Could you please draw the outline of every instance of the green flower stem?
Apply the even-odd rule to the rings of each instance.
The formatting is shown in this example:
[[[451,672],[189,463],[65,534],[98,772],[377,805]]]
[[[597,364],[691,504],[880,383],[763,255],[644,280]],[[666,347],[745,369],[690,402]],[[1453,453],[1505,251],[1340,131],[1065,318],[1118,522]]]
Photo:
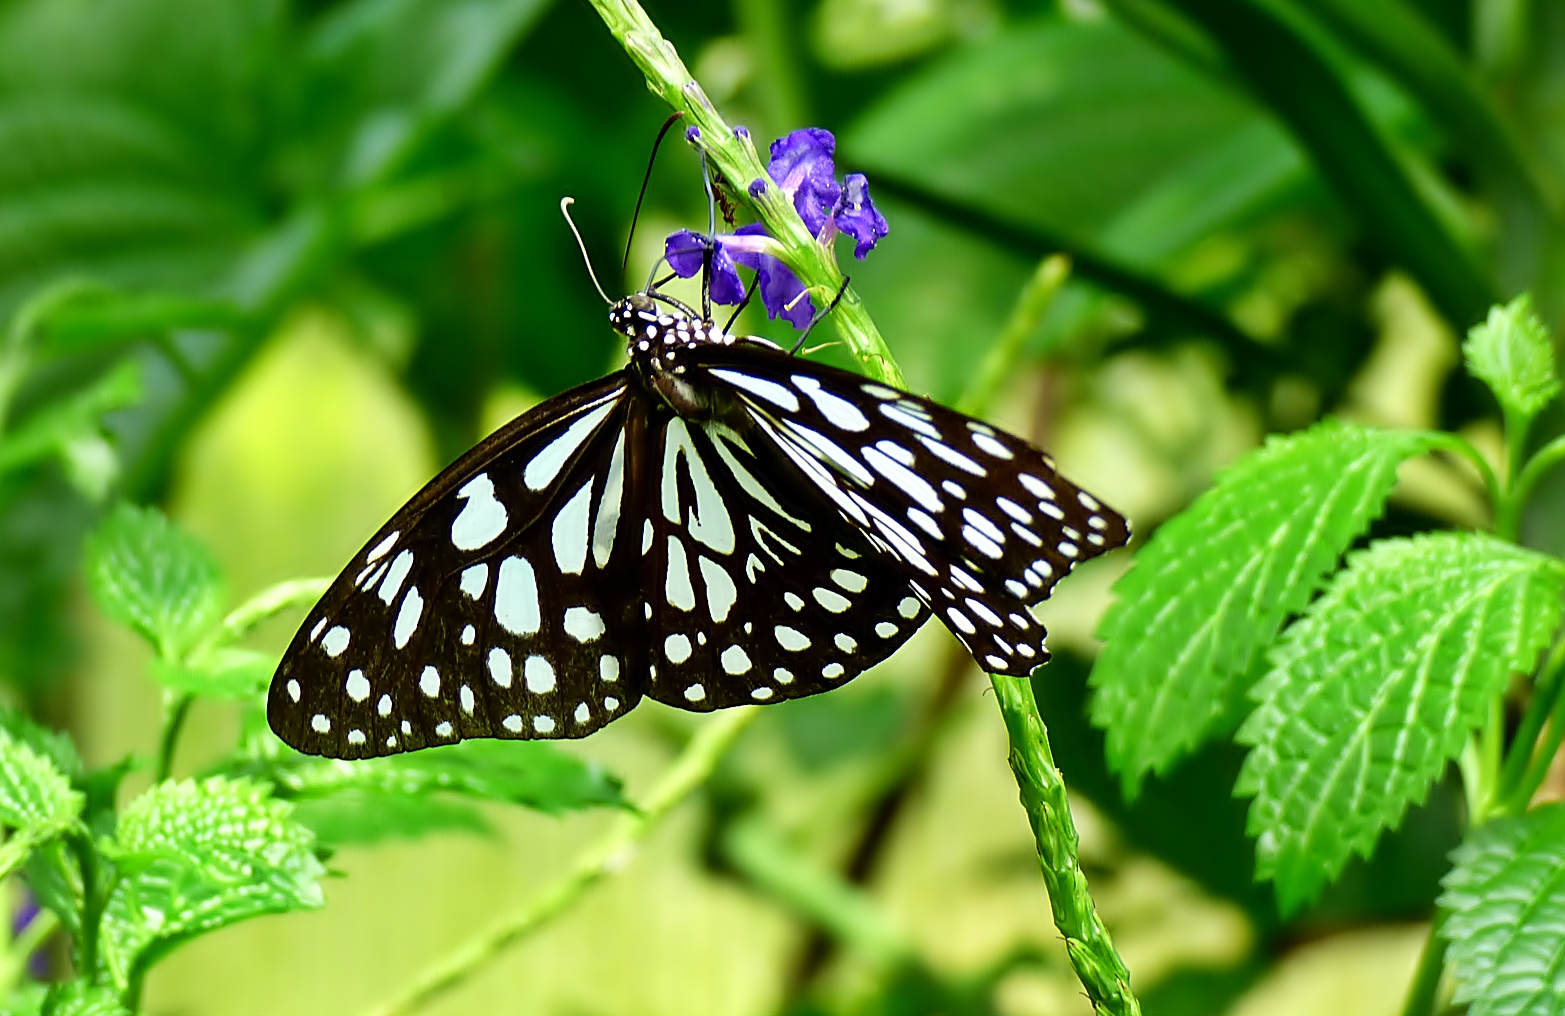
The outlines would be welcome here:
[[[1037,842],[1057,926],[1065,936],[1072,964],[1096,1007],[1112,1014],[1138,1014],[1139,1006],[1129,987],[1129,975],[1092,903],[1077,855],[1077,837],[1061,778],[1053,763],[1046,733],[1027,679],[992,677],[1003,718],[1010,733],[1012,766]],[[702,149],[725,178],[734,184],[737,198],[751,206],[781,247],[780,256],[806,287],[834,295],[843,284],[833,250],[815,241],[777,186],[768,186],[753,201],[748,194],[749,181],[768,178],[751,142],[734,134],[713,107],[669,43],[634,0],[590,0],[604,22],[644,74],[649,90],[700,128]],[[850,288],[845,288],[833,318],[839,333],[870,376],[899,388],[907,385],[861,300]]]
[[[164,722],[154,776],[154,783],[160,783],[170,778],[178,740],[195,698],[194,693],[165,691]]]
[[[1553,711],[1565,682],[1565,641],[1556,644],[1534,685],[1532,695],[1515,734],[1499,776],[1496,800],[1507,801],[1516,790],[1524,776],[1547,718]]]
[[[1478,471],[1483,482],[1491,504],[1498,519],[1507,503],[1506,490],[1486,457],[1469,442],[1457,435],[1443,432],[1437,432],[1430,435],[1432,444],[1436,448],[1458,455],[1470,461]],[[1500,529],[1497,523],[1497,534]]]
[[[817,306],[824,306],[841,290],[842,294],[832,318],[838,332],[855,356],[878,380],[904,388],[906,383],[858,295],[845,284],[833,249],[816,241],[779,187],[768,184],[757,197],[749,193],[750,182],[770,180],[751,140],[737,135],[716,110],[670,44],[634,0],[590,0],[607,27],[643,73],[650,91],[676,110],[685,113],[685,122],[700,129],[699,145],[713,165],[733,187],[733,197],[753,210],[780,244],[779,256],[813,295]]]
[[[1536,484],[1547,471],[1565,459],[1565,434],[1550,441],[1536,452],[1526,463],[1516,475],[1510,491],[1510,502],[1517,514],[1525,504]],[[1511,528],[1516,528],[1514,519]]]
[[[1533,796],[1546,777],[1553,760],[1565,738],[1565,695],[1556,695],[1550,714],[1548,730],[1542,741],[1542,749],[1530,755],[1529,763],[1522,777],[1514,789],[1501,801],[1499,810],[1513,814],[1525,811]]]
[[[1030,678],[990,675],[1010,738],[1010,762],[1032,828],[1056,926],[1064,936],[1069,958],[1097,1012],[1129,1016],[1139,1016],[1140,1006],[1130,987],[1130,977],[1093,902],[1079,861],[1077,837],[1062,776],[1055,766],[1045,727],[1038,713]]]
[[[40,909],[33,918],[12,941],[4,965],[0,969],[0,991],[7,997],[19,986],[26,972],[30,958],[60,926],[58,917],[49,909]]]
[[[1420,956],[1402,1012],[1402,1016],[1434,1016],[1437,1010],[1448,942],[1440,935],[1444,920],[1444,913],[1437,910]]]
[[[1070,275],[1070,260],[1066,255],[1055,254],[1043,259],[1016,299],[1010,316],[956,405],[958,411],[979,416],[987,409],[1014,371],[1028,338],[1035,332],[1059,290]]]
[[[579,856],[572,870],[541,895],[505,917],[427,968],[399,997],[368,1010],[365,1016],[402,1016],[414,1012],[487,966],[505,949],[523,939],[571,906],[591,887],[606,876],[622,870],[633,857],[637,846],[659,824],[660,820],[709,778],[715,767],[756,714],[756,707],[738,707],[719,713],[701,727],[664,774],[639,809],[619,817],[607,834]]]
[[[225,617],[219,630],[227,642],[237,641],[262,622],[289,608],[302,605],[311,605],[327,591],[332,581],[328,578],[310,578],[284,581],[269,587],[256,594]]]

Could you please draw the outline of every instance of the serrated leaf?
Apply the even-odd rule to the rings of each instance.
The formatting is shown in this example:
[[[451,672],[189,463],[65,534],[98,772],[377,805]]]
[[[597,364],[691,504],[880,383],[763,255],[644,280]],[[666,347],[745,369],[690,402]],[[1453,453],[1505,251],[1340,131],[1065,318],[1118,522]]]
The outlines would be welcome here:
[[[40,906],[54,913],[73,940],[79,940],[84,892],[80,869],[62,841],[55,841],[43,845],[34,851],[24,868],[26,880]]]
[[[0,824],[15,831],[0,849],[0,878],[9,873],[26,861],[33,848],[72,827],[83,809],[83,795],[71,789],[69,778],[46,757],[0,728]]]
[[[1383,509],[1402,461],[1431,450],[1439,436],[1422,432],[1377,430],[1339,421],[1327,421],[1301,433],[1273,439],[1220,474],[1215,487],[1161,527],[1137,554],[1134,565],[1114,586],[1117,599],[1098,631],[1106,644],[1093,669],[1092,721],[1106,730],[1109,763],[1121,773],[1126,795],[1133,797],[1147,771],[1162,772],[1213,733],[1245,689],[1243,685],[1286,618],[1302,608],[1349,545]]]
[[[303,798],[296,802],[295,819],[312,830],[323,846],[333,847],[373,845],[394,839],[415,839],[438,833],[451,832],[485,835],[492,833],[492,827],[473,806],[466,803],[428,794],[413,795],[370,789],[353,789],[316,798]]]
[[[130,803],[122,816],[112,854],[122,874],[105,907],[100,933],[102,961],[113,982],[123,991],[159,959],[187,939],[252,917],[320,906],[323,896],[317,881],[325,871],[314,854],[314,834],[292,819],[292,805],[273,798],[264,784],[215,777],[199,782],[163,783]]]
[[[123,1006],[117,996],[107,988],[90,984],[80,979],[52,985],[42,1005],[41,1016],[131,1016],[130,1011]]]
[[[178,659],[220,618],[224,585],[217,563],[203,545],[171,523],[158,510],[122,504],[111,511],[88,540],[84,561],[88,584],[96,602],[107,615],[132,627],[154,644],[164,659]]]
[[[18,710],[8,707],[0,707],[0,730],[49,760],[73,783],[79,782],[85,775],[85,769],[73,741],[68,734],[45,727]]]
[[[1421,801],[1450,758],[1455,758],[1514,672],[1530,671],[1560,624],[1565,568],[1554,559],[1478,534],[1442,533],[1380,542],[1350,556],[1348,565],[1268,655],[1272,668],[1250,693],[1259,706],[1238,732],[1238,740],[1253,747],[1242,768],[1235,792],[1253,796],[1248,830],[1257,837],[1257,876],[1273,879],[1285,912],[1312,898],[1356,852],[1367,856],[1382,830],[1397,824],[1409,804]]]
[[[1442,880],[1445,891],[1437,903],[1448,915],[1440,933],[1450,944],[1450,963],[1458,985],[1454,1002],[1468,1005],[1467,1016],[1557,1016],[1565,1012],[1565,970],[1556,958],[1565,954],[1565,805],[1551,804],[1519,816],[1497,820],[1479,828],[1453,854],[1454,869]]]
[[[596,806],[626,806],[619,780],[595,762],[578,758],[547,743],[476,739],[408,754],[361,761],[330,760],[295,754],[278,761],[268,774],[278,785],[297,797],[315,797],[355,789],[409,795],[449,792],[489,800],[503,801],[553,813]]]
[[[1555,368],[1552,342],[1542,322],[1533,311],[1529,294],[1522,294],[1507,305],[1491,308],[1487,320],[1471,328],[1463,348],[1468,371],[1483,381],[1506,409],[1531,419],[1559,394],[1560,384]]]
[[[277,666],[277,656],[232,646],[222,647],[198,654],[195,658],[184,661],[160,659],[151,665],[152,676],[162,685],[176,691],[218,698],[244,700],[264,692]]]

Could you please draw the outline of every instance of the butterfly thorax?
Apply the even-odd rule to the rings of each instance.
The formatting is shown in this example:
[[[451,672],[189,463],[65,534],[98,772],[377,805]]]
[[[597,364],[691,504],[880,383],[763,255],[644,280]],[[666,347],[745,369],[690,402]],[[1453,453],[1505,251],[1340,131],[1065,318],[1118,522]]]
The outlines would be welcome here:
[[[688,361],[692,353],[707,345],[731,345],[737,340],[709,320],[701,320],[672,306],[665,307],[646,294],[636,293],[616,303],[610,311],[610,324],[627,339],[627,352],[633,372],[648,391],[656,394],[673,412],[686,419],[697,420],[727,416],[733,400],[722,396],[709,385],[696,383],[690,374]]]

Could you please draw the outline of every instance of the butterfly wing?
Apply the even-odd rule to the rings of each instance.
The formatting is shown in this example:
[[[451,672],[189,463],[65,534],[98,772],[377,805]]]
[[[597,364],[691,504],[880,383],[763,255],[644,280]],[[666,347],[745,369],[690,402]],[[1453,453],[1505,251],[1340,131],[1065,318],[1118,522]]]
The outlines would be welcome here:
[[[283,741],[306,753],[352,758],[383,755],[475,737],[530,738],[581,737],[629,710],[640,699],[645,679],[644,624],[622,594],[639,564],[626,516],[629,422],[642,404],[625,371],[548,400],[489,437],[430,482],[371,539],[315,606],[285,654],[269,690],[267,720]]]
[[[914,591],[991,673],[1026,674],[1048,658],[1044,630],[1027,608],[1048,596],[1056,582],[1080,562],[1122,545],[1129,539],[1127,520],[1057,474],[1052,459],[1028,442],[926,399],[893,389],[848,372],[783,353],[768,344],[743,342],[704,348],[698,364],[711,383],[732,393],[765,442],[758,442],[762,469],[802,476],[830,501],[839,515],[899,569]]]
[[[666,415],[649,447],[658,448],[646,465],[643,532],[642,611],[651,623],[648,695],[664,703],[696,711],[800,697],[834,688],[891,655],[928,617],[895,566],[879,557],[854,528],[844,525],[817,491],[761,466],[751,446],[755,439],[715,420],[694,421]]]

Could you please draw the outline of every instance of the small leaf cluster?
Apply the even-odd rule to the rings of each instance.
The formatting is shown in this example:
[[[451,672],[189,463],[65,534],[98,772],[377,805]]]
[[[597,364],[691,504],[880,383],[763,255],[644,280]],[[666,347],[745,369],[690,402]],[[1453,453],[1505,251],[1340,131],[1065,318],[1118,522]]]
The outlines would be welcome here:
[[[1464,343],[1468,370],[1492,391],[1505,419],[1507,459],[1497,471],[1462,438],[1443,432],[1382,430],[1333,419],[1270,441],[1223,473],[1213,488],[1155,532],[1115,588],[1118,598],[1099,631],[1106,643],[1093,672],[1092,720],[1107,731],[1107,752],[1128,796],[1212,738],[1231,736],[1249,749],[1234,790],[1251,799],[1248,827],[1255,840],[1257,878],[1271,880],[1285,914],[1315,899],[1354,854],[1366,855],[1456,760],[1462,773],[1471,834],[1446,882],[1444,931],[1463,1000],[1473,1013],[1565,1013],[1565,979],[1548,957],[1565,952],[1565,879],[1560,876],[1561,809],[1528,807],[1565,735],[1559,632],[1565,608],[1565,561],[1516,544],[1516,521],[1535,478],[1565,455],[1565,439],[1523,457],[1529,425],[1560,392],[1551,340],[1524,296],[1491,312]],[[1469,459],[1483,478],[1497,520],[1493,532],[1434,532],[1365,541],[1392,492],[1401,463],[1431,453]],[[1502,700],[1518,675],[1529,682],[1527,711],[1507,744]]]
[[[165,718],[156,760],[131,758],[101,770],[87,770],[70,738],[13,711],[0,712],[0,824],[8,835],[0,846],[0,876],[19,875],[40,907],[23,953],[3,968],[6,1013],[118,1014],[136,1011],[148,971],[175,949],[197,937],[255,917],[320,907],[326,863],[335,847],[448,831],[487,834],[481,802],[500,802],[552,813],[595,806],[624,806],[618,779],[545,743],[469,742],[403,757],[353,763],[302,756],[279,742],[264,725],[264,692],[277,658],[240,644],[258,621],[314,600],[325,586],[318,580],[283,583],[226,612],[225,575],[206,547],[154,510],[121,504],[108,511],[88,540],[83,564],[87,587],[103,613],[142,636],[154,654],[148,671],[165,695]],[[202,697],[237,702],[242,717],[240,741],[226,758],[196,778],[174,779],[170,770],[190,704]],[[73,977],[47,986],[24,980],[23,965],[57,928],[69,937]],[[151,768],[151,788],[117,807],[124,777]]]

